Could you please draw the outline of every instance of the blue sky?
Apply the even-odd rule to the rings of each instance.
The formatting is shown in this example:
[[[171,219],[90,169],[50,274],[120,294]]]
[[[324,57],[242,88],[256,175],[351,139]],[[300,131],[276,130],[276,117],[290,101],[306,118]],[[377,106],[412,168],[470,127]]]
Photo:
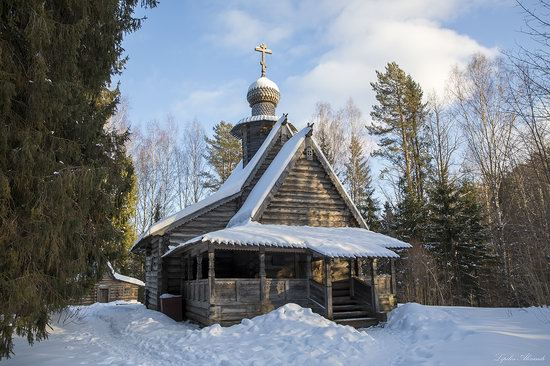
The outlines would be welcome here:
[[[180,123],[197,118],[209,132],[214,124],[223,119],[233,123],[250,114],[246,99],[247,86],[260,75],[259,54],[252,50],[261,42],[266,42],[275,54],[268,56],[268,76],[279,85],[282,97],[277,113],[286,113],[298,127],[306,124],[317,101],[328,101],[336,108],[341,107],[350,96],[362,110],[367,121],[374,98],[369,83],[375,80],[375,70],[380,70],[388,61],[395,61],[420,82],[426,92],[433,90],[442,93],[451,66],[464,65],[474,51],[496,56],[498,49],[511,49],[526,38],[518,31],[523,27],[523,16],[513,0],[415,0],[285,1],[186,1],[164,0],[157,8],[139,12],[148,17],[139,31],[126,37],[124,47],[129,58],[126,69],[119,79],[122,92],[129,100],[131,122],[135,125],[144,125],[153,119],[162,120],[170,113]]]

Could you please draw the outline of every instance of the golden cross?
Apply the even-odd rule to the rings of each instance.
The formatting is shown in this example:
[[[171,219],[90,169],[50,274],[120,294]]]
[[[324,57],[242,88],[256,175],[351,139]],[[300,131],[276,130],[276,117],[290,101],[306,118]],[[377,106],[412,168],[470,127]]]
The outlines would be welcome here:
[[[260,45],[255,48],[255,51],[263,53],[262,54],[260,64],[262,67],[261,77],[265,77],[266,75],[266,70],[267,66],[265,58],[265,54],[272,54],[272,50],[268,49],[266,44],[265,43],[261,43]]]

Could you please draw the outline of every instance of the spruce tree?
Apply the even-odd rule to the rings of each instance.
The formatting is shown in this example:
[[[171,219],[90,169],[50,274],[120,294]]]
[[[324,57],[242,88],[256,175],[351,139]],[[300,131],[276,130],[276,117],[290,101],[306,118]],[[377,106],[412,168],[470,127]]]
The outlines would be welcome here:
[[[439,266],[442,284],[451,305],[479,305],[481,292],[480,274],[489,262],[490,257],[487,248],[487,233],[481,208],[473,184],[466,181],[459,184],[446,178],[434,183],[429,192],[429,213],[426,237],[428,247],[435,257]]]
[[[396,228],[396,222],[394,210],[389,201],[385,201],[380,220],[380,232],[386,235],[392,236],[396,236],[395,232]]]
[[[374,195],[374,189],[372,186],[372,179],[368,162],[365,158],[362,145],[360,139],[356,134],[352,134],[349,149],[349,155],[348,160],[344,165],[344,180],[349,189],[350,197],[361,213],[370,229],[377,231],[379,228],[379,221],[377,215],[378,207],[378,203]]]
[[[216,174],[207,174],[207,181],[206,185],[213,190],[217,190],[227,179],[242,158],[242,151],[240,141],[230,134],[233,125],[224,121],[221,121],[213,127],[214,133],[213,138],[206,138],[207,148],[207,153],[206,157],[208,162]]]
[[[0,357],[7,357],[12,351],[14,334],[25,336],[30,343],[46,338],[51,313],[59,310],[89,291],[105,269],[106,261],[117,257],[124,246],[126,216],[133,185],[133,169],[124,147],[128,135],[106,131],[106,121],[114,113],[118,100],[118,90],[108,90],[112,75],[121,71],[124,64],[122,42],[124,34],[138,29],[142,21],[132,16],[138,0],[51,2],[35,0],[20,0],[1,3],[0,9],[0,162]],[[147,0],[144,4],[155,6],[155,0]]]

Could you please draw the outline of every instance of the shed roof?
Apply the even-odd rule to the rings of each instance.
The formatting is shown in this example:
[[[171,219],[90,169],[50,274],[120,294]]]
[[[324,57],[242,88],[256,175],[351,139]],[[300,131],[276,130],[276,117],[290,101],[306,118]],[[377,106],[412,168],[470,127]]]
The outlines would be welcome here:
[[[133,284],[140,286],[145,286],[144,282],[138,279],[120,274],[115,271],[110,262],[107,262],[108,267],[111,274],[114,279],[117,280]]]
[[[201,235],[178,245],[167,252],[164,256],[174,255],[193,243],[209,241],[213,243],[240,246],[258,246],[288,248],[309,249],[324,256],[348,258],[373,257],[399,258],[399,255],[390,249],[410,248],[411,245],[394,238],[362,228],[340,227],[321,227],[301,226],[269,225],[256,222],[248,222],[244,224]]]

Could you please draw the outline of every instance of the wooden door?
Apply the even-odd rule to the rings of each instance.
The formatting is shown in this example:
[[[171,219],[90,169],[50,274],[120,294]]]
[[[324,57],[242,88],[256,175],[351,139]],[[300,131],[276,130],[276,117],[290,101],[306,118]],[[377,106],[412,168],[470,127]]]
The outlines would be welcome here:
[[[107,303],[109,299],[108,300],[109,294],[109,289],[107,288],[100,288],[98,294],[98,302],[103,303]]]

